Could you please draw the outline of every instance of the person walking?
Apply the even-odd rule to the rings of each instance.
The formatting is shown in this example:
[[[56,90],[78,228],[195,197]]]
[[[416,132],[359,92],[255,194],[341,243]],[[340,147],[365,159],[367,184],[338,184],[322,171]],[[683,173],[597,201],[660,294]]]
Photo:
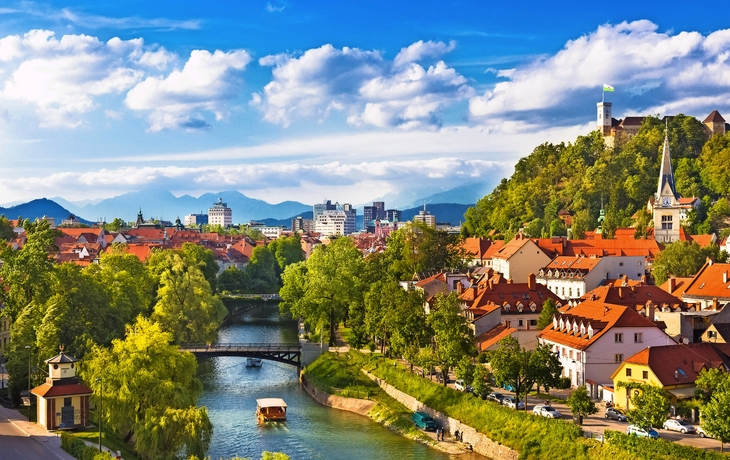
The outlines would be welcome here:
[[[460,439],[460,434],[459,430],[456,430],[454,436],[456,441],[459,441]]]

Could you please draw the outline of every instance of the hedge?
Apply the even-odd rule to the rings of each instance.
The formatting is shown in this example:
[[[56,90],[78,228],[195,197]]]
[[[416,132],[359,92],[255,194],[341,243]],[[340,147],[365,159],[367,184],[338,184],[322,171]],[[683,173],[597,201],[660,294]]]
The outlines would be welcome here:
[[[676,443],[663,439],[651,439],[632,436],[616,431],[606,430],[604,435],[606,442],[634,454],[639,458],[649,460],[672,460],[676,459],[695,460],[727,460],[727,456],[713,450],[706,450]]]
[[[61,432],[61,448],[77,459],[82,460],[107,460],[114,459],[109,452],[99,452],[98,448],[86,445],[82,440],[74,437],[65,432]]]

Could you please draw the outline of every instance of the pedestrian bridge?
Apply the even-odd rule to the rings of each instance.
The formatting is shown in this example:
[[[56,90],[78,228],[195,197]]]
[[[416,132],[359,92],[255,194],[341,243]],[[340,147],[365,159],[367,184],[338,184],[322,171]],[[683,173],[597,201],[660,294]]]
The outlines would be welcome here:
[[[181,351],[186,351],[192,353],[197,357],[214,357],[225,356],[259,358],[294,365],[298,367],[304,364],[307,364],[313,360],[307,359],[303,363],[302,358],[302,344],[296,343],[212,343],[214,344],[187,343],[180,346]]]

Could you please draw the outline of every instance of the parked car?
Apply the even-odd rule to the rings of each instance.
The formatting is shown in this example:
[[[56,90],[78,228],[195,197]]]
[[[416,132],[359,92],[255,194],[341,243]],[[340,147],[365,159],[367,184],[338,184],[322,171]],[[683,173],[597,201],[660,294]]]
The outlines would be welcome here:
[[[502,404],[508,407],[513,408],[519,409],[521,410],[525,408],[524,403],[522,400],[518,401],[512,396],[508,396],[503,399]]]
[[[561,418],[560,412],[555,409],[551,406],[547,405],[538,405],[533,408],[533,414],[549,418]]]
[[[635,425],[629,425],[626,430],[626,434],[630,435],[634,435],[638,437],[646,437],[652,439],[659,439],[659,434],[651,427],[646,430]]]
[[[424,412],[416,412],[412,415],[412,419],[417,427],[425,430],[426,431],[436,431],[438,425],[435,421],[431,416]]]
[[[685,421],[676,419],[669,419],[664,422],[663,427],[664,430],[676,431],[684,434],[689,433],[696,433],[695,427]]]
[[[514,392],[515,390],[514,386],[513,386],[510,384],[503,384],[502,387],[504,389],[507,391]]]
[[[495,403],[501,404],[505,397],[503,394],[496,392],[492,392],[487,395],[486,399],[490,401],[497,402]]]
[[[707,437],[711,438],[714,436],[712,436],[705,431],[701,426],[698,426],[696,429],[697,432],[701,438],[703,438]]]
[[[456,380],[454,384],[454,388],[459,391],[466,391],[466,385],[465,385],[463,380],[459,379],[457,380]]]
[[[625,412],[620,409],[612,407],[608,407],[605,412],[605,419],[612,419],[617,420],[621,422],[626,422],[627,418]]]

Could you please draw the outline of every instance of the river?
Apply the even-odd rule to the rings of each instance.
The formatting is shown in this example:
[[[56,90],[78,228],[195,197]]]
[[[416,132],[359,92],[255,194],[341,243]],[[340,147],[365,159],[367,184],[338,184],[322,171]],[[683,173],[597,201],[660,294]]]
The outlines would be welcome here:
[[[199,376],[205,388],[199,404],[207,407],[214,432],[208,455],[213,460],[238,456],[259,460],[262,451],[275,451],[287,453],[294,460],[320,459],[397,460],[417,459],[434,460],[481,458],[474,454],[467,456],[451,456],[400,436],[363,416],[322,406],[300,388],[295,366],[265,360],[262,368],[245,368],[245,358],[220,357],[199,360]],[[236,321],[223,327],[219,332],[219,342],[297,342],[297,322],[280,318],[277,306],[264,306],[255,309]],[[256,399],[266,397],[282,397],[288,404],[287,422],[259,425],[255,417]]]

